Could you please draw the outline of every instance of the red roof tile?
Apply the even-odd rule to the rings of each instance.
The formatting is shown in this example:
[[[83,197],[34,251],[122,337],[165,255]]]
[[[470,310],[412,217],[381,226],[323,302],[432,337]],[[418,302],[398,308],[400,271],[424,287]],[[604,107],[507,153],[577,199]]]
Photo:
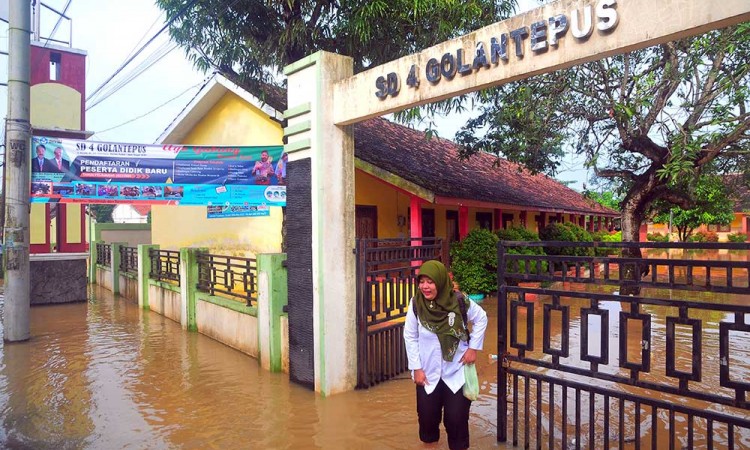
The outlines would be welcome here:
[[[464,160],[459,159],[458,145],[451,141],[435,137],[428,140],[423,132],[400,125],[381,118],[376,118],[354,125],[356,157],[423,187],[439,196],[525,207],[556,210],[566,213],[618,216],[617,212],[604,207],[553,179],[541,174],[533,175],[519,165],[487,153],[481,153]]]
[[[131,205],[132,207],[139,215],[144,216],[148,215],[151,209],[151,205]]]

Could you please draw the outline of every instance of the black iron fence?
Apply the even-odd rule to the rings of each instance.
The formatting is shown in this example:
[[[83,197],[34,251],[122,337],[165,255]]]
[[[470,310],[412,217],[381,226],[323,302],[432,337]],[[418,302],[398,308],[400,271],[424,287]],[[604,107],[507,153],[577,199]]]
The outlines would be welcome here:
[[[138,275],[138,256],[137,247],[132,247],[122,246],[119,247],[120,255],[120,271],[126,273],[133,275]]]
[[[503,360],[498,366],[498,440],[518,443],[521,436],[525,447],[549,444],[549,448],[609,448],[610,444],[634,444],[636,449],[650,442],[650,448],[732,448],[750,445],[750,382],[746,375],[750,369],[750,302],[750,244],[606,243],[614,255],[603,257],[560,254],[575,247],[588,254],[598,243],[530,242],[501,242],[499,248],[499,288],[498,348]],[[524,248],[541,246],[554,255],[522,254]],[[646,250],[646,257],[622,257],[618,254],[638,254],[637,249]],[[509,415],[505,394],[512,407]],[[634,295],[619,295],[625,289]]]
[[[423,261],[436,259],[445,261],[447,255],[441,239],[435,238],[416,239],[361,239],[357,241],[357,310],[358,344],[358,388],[367,388],[392,378],[407,370],[407,360],[403,338],[403,319],[406,315],[409,301],[417,290],[416,271]]]
[[[180,285],[180,276],[179,272],[180,260],[180,252],[176,251],[153,249],[149,249],[149,257],[151,261],[151,269],[149,275],[150,279],[167,282]]]
[[[96,264],[107,267],[111,267],[111,244],[101,243],[96,243],[97,257]]]
[[[198,255],[199,275],[198,290],[213,295],[218,295],[245,301],[247,306],[255,306],[257,302],[257,259],[226,256],[205,253]]]

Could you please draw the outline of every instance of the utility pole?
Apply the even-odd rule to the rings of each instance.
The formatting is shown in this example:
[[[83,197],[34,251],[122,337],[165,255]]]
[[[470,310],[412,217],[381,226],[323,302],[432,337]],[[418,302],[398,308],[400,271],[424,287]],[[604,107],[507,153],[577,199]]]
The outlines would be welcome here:
[[[4,340],[9,342],[29,340],[30,336],[30,298],[29,225],[30,203],[29,194],[30,134],[30,42],[31,2],[27,0],[10,0],[8,88],[8,117],[6,123],[6,170],[5,189],[6,195],[4,241],[5,283],[4,310]]]

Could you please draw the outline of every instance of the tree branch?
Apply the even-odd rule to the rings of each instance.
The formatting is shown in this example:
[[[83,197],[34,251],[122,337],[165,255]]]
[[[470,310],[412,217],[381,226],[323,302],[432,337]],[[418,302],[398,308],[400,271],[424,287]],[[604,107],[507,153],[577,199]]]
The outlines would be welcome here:
[[[630,181],[635,181],[637,177],[636,174],[628,170],[604,169],[600,169],[595,166],[593,168],[596,176],[604,178],[624,178]]]

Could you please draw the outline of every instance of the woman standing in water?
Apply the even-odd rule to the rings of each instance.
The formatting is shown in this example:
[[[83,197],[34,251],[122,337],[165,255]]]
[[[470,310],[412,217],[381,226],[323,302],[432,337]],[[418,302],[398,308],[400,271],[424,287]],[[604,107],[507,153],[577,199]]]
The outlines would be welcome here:
[[[469,447],[469,412],[471,401],[464,397],[462,390],[464,383],[464,364],[473,364],[476,359],[476,350],[482,350],[487,317],[483,309],[454,290],[446,267],[438,261],[426,261],[419,269],[419,290],[410,303],[406,318],[404,336],[409,365],[416,388],[420,440],[426,443],[438,442],[440,435],[439,427],[442,416],[448,437],[448,442],[450,450],[461,450]],[[472,324],[471,334],[465,321]]]

